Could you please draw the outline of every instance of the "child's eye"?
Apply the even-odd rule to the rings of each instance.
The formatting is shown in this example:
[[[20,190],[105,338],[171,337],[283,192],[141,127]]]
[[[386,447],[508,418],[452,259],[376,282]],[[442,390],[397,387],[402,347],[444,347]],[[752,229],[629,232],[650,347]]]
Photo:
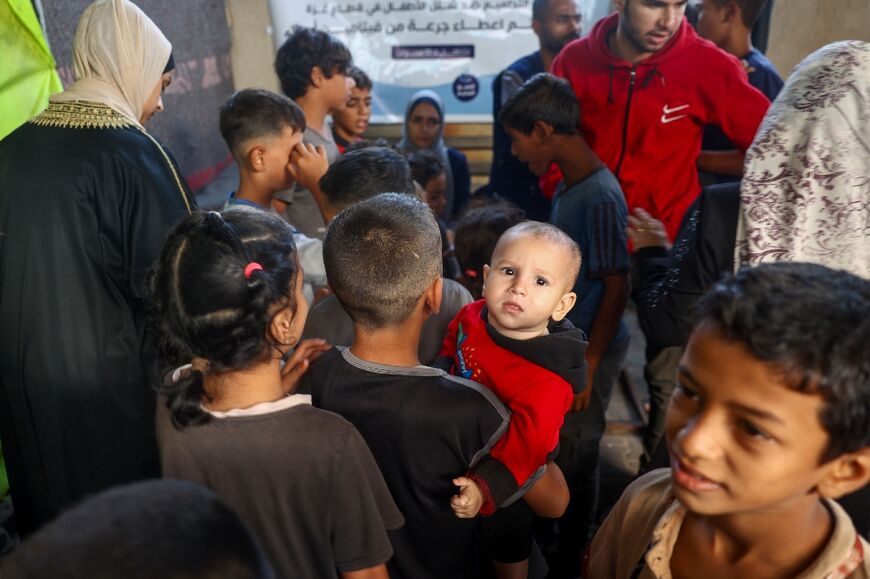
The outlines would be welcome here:
[[[535,279],[535,283],[540,286],[545,286],[549,285],[549,282],[545,278],[539,277]]]
[[[509,276],[513,276],[515,273],[514,269],[509,267],[502,267],[501,272],[505,275]]]
[[[768,434],[756,427],[753,423],[748,420],[742,418],[737,420],[737,427],[746,434],[754,438],[757,438],[763,440],[770,440],[771,438]]]
[[[691,400],[698,400],[698,393],[680,382],[677,382],[675,388],[674,393],[679,396]]]

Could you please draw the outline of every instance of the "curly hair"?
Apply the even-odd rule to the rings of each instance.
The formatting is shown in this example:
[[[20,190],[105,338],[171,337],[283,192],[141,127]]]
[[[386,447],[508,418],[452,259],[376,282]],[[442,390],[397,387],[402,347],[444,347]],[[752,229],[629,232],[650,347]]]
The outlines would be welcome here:
[[[267,358],[273,345],[267,337],[267,329],[277,306],[294,306],[291,289],[298,274],[296,251],[291,228],[277,215],[246,207],[234,207],[222,212],[198,212],[190,216],[173,229],[166,240],[159,259],[149,273],[149,285],[154,307],[153,318],[161,356],[169,369],[189,362],[195,357],[209,361],[208,371],[218,373],[243,369]],[[167,397],[167,405],[177,428],[205,423],[210,416],[200,408],[206,394],[203,388],[203,371],[192,368],[163,384],[161,390]],[[246,274],[246,267],[254,261],[261,269]]]
[[[741,269],[737,274],[717,284],[697,303],[694,325],[712,322],[726,340],[743,344],[751,354],[779,371],[790,388],[803,392],[820,394],[824,402],[819,418],[830,437],[823,461],[870,446],[870,314],[870,281],[846,272],[813,264],[780,262]]]
[[[345,45],[327,33],[316,29],[296,25],[292,32],[278,50],[275,63],[275,68],[283,92],[292,99],[296,99],[306,94],[310,82],[311,72],[314,67],[319,67],[327,78],[331,78],[334,74],[345,74],[352,63],[352,55]]]

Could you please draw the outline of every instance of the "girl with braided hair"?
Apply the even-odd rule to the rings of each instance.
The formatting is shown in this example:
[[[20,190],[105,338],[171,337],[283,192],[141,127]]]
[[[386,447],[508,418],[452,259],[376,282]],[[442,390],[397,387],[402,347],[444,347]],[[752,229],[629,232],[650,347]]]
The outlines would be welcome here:
[[[196,213],[177,226],[169,236],[149,279],[156,309],[154,316],[161,354],[170,367],[181,365],[165,379],[156,422],[164,477],[191,480],[211,488],[229,504],[258,535],[279,577],[387,578],[384,564],[393,553],[386,531],[404,524],[365,442],[351,424],[334,414],[311,407],[310,396],[293,392],[310,361],[330,346],[322,340],[299,341],[309,308],[302,293],[302,274],[290,227],[277,215],[240,206],[222,212]],[[295,351],[282,368],[282,361],[293,347]]]

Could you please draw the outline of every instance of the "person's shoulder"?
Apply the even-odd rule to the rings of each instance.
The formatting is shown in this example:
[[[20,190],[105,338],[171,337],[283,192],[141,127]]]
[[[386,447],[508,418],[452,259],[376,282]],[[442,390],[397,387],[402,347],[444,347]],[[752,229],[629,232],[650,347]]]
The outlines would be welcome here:
[[[300,405],[294,409],[294,415],[293,419],[304,422],[316,431],[317,438],[323,441],[327,447],[329,441],[345,439],[353,434],[356,430],[353,424],[337,413],[319,408],[309,405]]]
[[[531,70],[543,69],[543,64],[541,58],[540,51],[535,51],[535,52],[525,55],[519,58],[506,67],[505,71],[515,72],[520,74],[521,76]]]
[[[442,304],[445,302],[459,306],[466,306],[473,301],[473,297],[466,287],[460,283],[452,279],[444,278],[443,282],[442,299]]]
[[[490,389],[480,383],[457,376],[454,376],[445,372],[441,378],[441,386],[446,389],[457,394],[476,401],[482,406],[487,407],[491,406],[500,413],[506,410],[504,405]]]
[[[602,203],[614,203],[623,206],[625,202],[620,184],[611,171],[606,166],[602,166],[579,182],[566,189],[562,196],[569,199],[573,199],[576,203],[586,205],[596,205]]]
[[[619,511],[615,507],[614,512],[619,512],[623,518],[622,524],[641,525],[657,521],[665,511],[673,502],[671,471],[669,467],[651,471],[639,477],[626,488],[619,500]]]
[[[467,156],[461,151],[453,147],[447,147],[448,160],[452,163],[454,162],[465,163],[467,166]]]

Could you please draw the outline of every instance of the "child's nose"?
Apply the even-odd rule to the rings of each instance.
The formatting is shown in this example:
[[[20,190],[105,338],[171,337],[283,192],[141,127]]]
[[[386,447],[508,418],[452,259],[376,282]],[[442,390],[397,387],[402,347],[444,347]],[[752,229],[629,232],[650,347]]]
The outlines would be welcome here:
[[[691,419],[677,434],[677,450],[684,459],[692,461],[705,461],[718,458],[721,451],[720,441],[722,428],[726,427],[716,415],[709,413],[701,413]]]

